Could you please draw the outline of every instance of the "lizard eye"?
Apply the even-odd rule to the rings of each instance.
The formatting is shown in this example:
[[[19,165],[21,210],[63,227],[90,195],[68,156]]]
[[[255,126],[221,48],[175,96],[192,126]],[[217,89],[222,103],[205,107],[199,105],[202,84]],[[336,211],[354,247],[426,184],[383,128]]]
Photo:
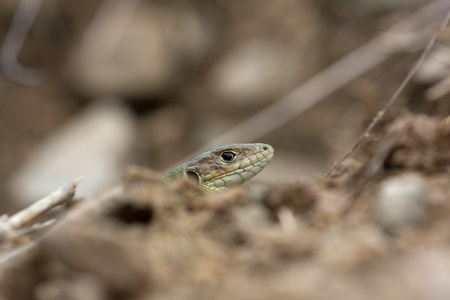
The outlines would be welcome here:
[[[226,162],[230,162],[234,160],[236,156],[233,152],[226,151],[224,152],[220,155],[220,156],[222,160]]]

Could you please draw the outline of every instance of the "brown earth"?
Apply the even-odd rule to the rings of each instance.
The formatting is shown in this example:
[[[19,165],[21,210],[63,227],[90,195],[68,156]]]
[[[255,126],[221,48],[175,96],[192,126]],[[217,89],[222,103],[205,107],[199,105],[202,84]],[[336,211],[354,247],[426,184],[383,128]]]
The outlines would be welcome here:
[[[350,161],[329,179],[318,179],[308,183],[264,185],[257,183],[219,193],[206,193],[190,182],[165,182],[143,167],[129,167],[122,183],[97,197],[81,200],[42,241],[15,257],[3,270],[3,289],[6,299],[208,299],[299,299],[404,299],[445,298],[448,294],[450,222],[448,216],[450,212],[450,118],[439,120],[421,115],[403,114],[387,128],[373,147],[372,159],[361,167],[355,167]],[[408,178],[413,173],[424,182],[424,218],[412,224],[400,217],[395,225],[381,221],[377,207],[381,199],[380,185],[390,179]]]

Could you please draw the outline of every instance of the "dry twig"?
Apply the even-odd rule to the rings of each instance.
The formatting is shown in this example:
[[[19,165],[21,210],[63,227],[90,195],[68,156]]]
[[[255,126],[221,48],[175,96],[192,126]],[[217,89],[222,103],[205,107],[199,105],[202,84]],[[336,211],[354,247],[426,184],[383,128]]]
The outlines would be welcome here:
[[[21,230],[49,210],[57,206],[70,202],[74,197],[76,188],[81,178],[81,177],[72,182],[56,190],[52,193],[15,214],[10,217],[3,215],[0,224],[0,240],[1,240],[9,236],[14,236],[23,234]],[[48,227],[50,223],[46,222],[42,224],[30,227],[31,230],[35,230],[38,228]]]
[[[365,137],[367,137],[372,130],[374,126],[378,124],[406,86],[414,75],[429,53],[430,51],[437,41],[442,32],[448,24],[450,17],[450,10],[448,10],[447,14],[434,34],[427,44],[421,55],[413,67],[402,82],[386,104],[383,109],[378,112],[376,116],[372,121],[367,128],[345,154],[326,175],[327,177],[355,150]]]
[[[396,52],[407,51],[414,45],[419,45],[426,42],[428,32],[424,29],[435,22],[444,13],[450,9],[450,3],[446,1],[440,1],[436,0],[426,6],[416,13],[376,37],[364,45],[350,53],[301,85],[273,104],[211,141],[203,147],[188,155],[182,161],[189,159],[196,154],[214,146],[240,141],[254,141],[285,124],[292,119],[318,103],[326,97],[364,73],[383,62]]]

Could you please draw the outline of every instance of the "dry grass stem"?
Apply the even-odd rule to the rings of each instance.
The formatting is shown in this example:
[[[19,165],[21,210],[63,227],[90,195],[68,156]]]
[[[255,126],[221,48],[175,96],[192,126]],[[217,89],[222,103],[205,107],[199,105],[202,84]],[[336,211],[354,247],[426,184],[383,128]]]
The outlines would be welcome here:
[[[446,1],[433,1],[411,16],[400,22],[344,57],[302,84],[291,92],[274,103],[211,141],[203,147],[188,155],[180,161],[185,161],[197,154],[215,146],[240,141],[252,142],[282,126],[292,119],[318,103],[326,97],[353,80],[381,63],[397,52],[409,51],[413,44],[415,48],[427,42],[429,31],[424,30],[441,18],[445,12],[450,9],[450,3]]]
[[[23,232],[33,231],[37,231],[47,227],[54,223],[54,220],[50,220],[46,222],[38,224],[34,224],[26,230],[23,229],[44,214],[44,213],[57,206],[70,202],[74,197],[76,188],[81,178],[81,177],[72,182],[59,188],[49,195],[27,207],[10,217],[3,215],[1,219],[1,228],[0,237],[4,238],[10,236],[15,236],[23,234]]]
[[[427,44],[421,55],[400,85],[383,108],[383,109],[378,112],[376,116],[367,128],[345,154],[334,166],[327,174],[326,177],[327,177],[349,156],[350,156],[362,141],[363,139],[367,137],[374,127],[378,124],[406,86],[410,81],[421,65],[430,52],[432,48],[436,43],[439,37],[447,25],[449,21],[450,17],[450,10],[447,10],[447,13],[440,25],[432,37]]]

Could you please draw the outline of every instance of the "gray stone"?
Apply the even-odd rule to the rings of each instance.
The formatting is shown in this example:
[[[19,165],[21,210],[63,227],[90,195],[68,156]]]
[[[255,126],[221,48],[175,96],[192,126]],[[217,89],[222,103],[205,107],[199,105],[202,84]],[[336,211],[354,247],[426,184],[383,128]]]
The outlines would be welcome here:
[[[82,93],[92,96],[107,94],[113,94],[125,97],[134,97],[159,96],[173,91],[186,74],[185,67],[194,64],[208,51],[210,43],[210,36],[209,27],[196,12],[187,6],[166,4],[138,4],[134,1],[105,1],[78,46],[74,49],[67,65],[68,75],[72,82]]]
[[[381,183],[380,190],[376,198],[375,215],[377,222],[386,230],[393,233],[399,233],[409,229],[413,229],[424,222],[426,215],[426,197],[427,193],[424,179],[418,174],[409,174],[387,179]]]
[[[77,196],[89,195],[99,192],[119,179],[130,155],[135,135],[134,121],[133,117],[127,109],[119,103],[114,101],[98,101],[74,117],[53,133],[32,151],[29,157],[12,176],[8,188],[13,197],[17,199],[19,205],[27,205],[45,196],[60,186],[75,179],[81,175],[85,176],[77,188]]]
[[[296,60],[298,59],[290,49],[282,45],[278,45],[272,41],[263,39],[261,40],[253,40],[247,41],[238,45],[227,53],[217,64],[213,70],[211,79],[209,83],[209,88],[212,94],[220,100],[236,107],[261,107],[276,98],[284,94],[296,85],[298,78],[301,78],[300,71],[301,64]]]

